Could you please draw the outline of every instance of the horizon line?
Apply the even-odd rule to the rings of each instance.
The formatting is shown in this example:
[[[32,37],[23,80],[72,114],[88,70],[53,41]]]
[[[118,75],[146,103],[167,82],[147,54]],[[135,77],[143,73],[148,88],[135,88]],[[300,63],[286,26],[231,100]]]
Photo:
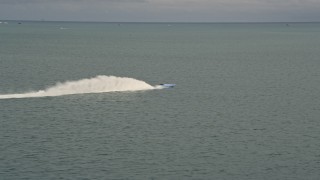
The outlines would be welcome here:
[[[240,23],[238,24],[245,23],[320,23],[320,21],[91,21],[71,20],[44,20],[46,19],[34,20],[30,19],[30,20],[8,19],[1,19],[0,22],[11,21],[20,22],[18,21],[25,22],[69,22],[88,23],[182,23],[180,24],[187,23],[191,23],[198,24],[196,23],[203,24],[217,24],[221,23],[222,24],[226,24],[230,23],[235,24]]]

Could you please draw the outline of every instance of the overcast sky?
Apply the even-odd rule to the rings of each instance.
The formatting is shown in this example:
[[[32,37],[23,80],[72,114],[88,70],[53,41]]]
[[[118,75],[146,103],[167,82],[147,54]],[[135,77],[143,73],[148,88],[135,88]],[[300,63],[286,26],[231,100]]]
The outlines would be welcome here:
[[[123,22],[216,22],[272,22],[313,21],[320,21],[320,0],[0,0],[0,19],[5,20],[42,20],[65,21],[90,21]]]

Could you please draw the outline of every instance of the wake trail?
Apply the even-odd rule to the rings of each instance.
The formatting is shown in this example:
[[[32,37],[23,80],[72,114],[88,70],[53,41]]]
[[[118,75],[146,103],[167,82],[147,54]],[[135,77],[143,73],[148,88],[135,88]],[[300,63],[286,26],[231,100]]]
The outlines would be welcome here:
[[[75,94],[95,93],[112,92],[133,91],[137,91],[157,89],[156,87],[150,85],[143,81],[132,78],[100,75],[92,78],[78,80],[74,81],[67,81],[62,83],[58,82],[56,85],[47,88],[43,90],[29,92],[18,94],[0,94],[0,99],[21,98],[47,97],[52,96],[59,96]]]

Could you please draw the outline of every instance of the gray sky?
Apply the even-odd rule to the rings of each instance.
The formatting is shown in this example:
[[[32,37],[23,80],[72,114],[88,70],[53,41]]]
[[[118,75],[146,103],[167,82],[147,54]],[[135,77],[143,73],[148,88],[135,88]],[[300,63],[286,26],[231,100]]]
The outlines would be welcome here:
[[[147,21],[158,22],[227,22],[259,22],[278,21],[282,22],[299,21],[320,21],[320,0],[0,0],[0,19],[7,20],[50,20],[73,21],[101,21],[124,22],[143,22]]]

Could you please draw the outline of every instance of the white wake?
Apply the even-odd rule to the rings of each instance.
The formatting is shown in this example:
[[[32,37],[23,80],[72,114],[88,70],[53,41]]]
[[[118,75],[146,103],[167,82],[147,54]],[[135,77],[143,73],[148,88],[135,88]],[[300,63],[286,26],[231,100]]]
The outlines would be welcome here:
[[[68,81],[61,83],[60,82],[53,86],[49,87],[44,90],[35,91],[18,94],[0,94],[0,99],[21,98],[41,97],[54,96],[58,96],[75,94],[94,93],[112,92],[129,91],[136,91],[156,89],[152,86],[143,81],[131,78],[125,77],[120,77],[100,75],[92,78],[78,80],[76,81]]]

